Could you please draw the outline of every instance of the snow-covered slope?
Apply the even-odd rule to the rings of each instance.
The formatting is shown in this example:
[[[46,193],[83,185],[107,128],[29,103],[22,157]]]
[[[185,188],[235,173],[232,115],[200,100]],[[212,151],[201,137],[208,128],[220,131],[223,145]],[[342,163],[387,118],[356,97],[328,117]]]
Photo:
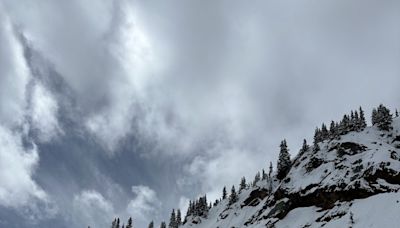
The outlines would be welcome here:
[[[368,127],[360,132],[351,132],[337,139],[324,141],[319,144],[320,149],[317,153],[311,148],[294,159],[292,168],[286,178],[279,182],[275,182],[273,191],[269,194],[267,181],[260,181],[257,186],[243,190],[239,195],[239,200],[232,205],[228,205],[228,199],[222,200],[218,205],[211,208],[207,217],[188,217],[186,223],[181,227],[190,228],[273,227],[400,227],[397,221],[400,209],[400,118],[394,118],[391,131],[381,131],[374,127]]]

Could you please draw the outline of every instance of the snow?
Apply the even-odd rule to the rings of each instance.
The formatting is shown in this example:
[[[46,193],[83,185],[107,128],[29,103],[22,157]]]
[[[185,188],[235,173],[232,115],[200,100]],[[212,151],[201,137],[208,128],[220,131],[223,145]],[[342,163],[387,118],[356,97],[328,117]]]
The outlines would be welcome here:
[[[375,195],[365,199],[355,200],[353,202],[347,203],[333,209],[332,210],[336,210],[344,209],[345,214],[339,218],[330,220],[329,222],[316,222],[317,219],[327,213],[327,211],[320,211],[320,208],[316,207],[297,208],[293,210],[282,220],[275,224],[275,228],[282,228],[303,227],[307,225],[310,227],[321,227],[322,225],[326,228],[346,227],[350,227],[350,212],[353,213],[354,224],[351,226],[354,228],[371,228],[394,227],[398,227],[399,225],[397,220],[400,213],[400,193],[384,193]]]
[[[267,189],[268,183],[264,180],[259,182],[256,186],[243,190],[235,204],[228,206],[228,199],[224,200],[210,210],[207,218],[188,218],[188,222],[181,228],[216,228],[249,227],[253,228],[274,226],[278,228],[305,227],[351,227],[355,228],[380,227],[399,227],[397,220],[400,213],[400,185],[379,177],[373,180],[367,180],[366,176],[374,174],[378,171],[390,171],[392,175],[400,175],[400,142],[394,142],[394,138],[400,135],[400,118],[394,118],[392,132],[381,132],[375,127],[368,127],[360,132],[351,132],[337,140],[324,141],[319,143],[320,151],[312,153],[312,148],[299,157],[295,166],[291,168],[287,179],[281,182],[274,182],[274,191],[281,190],[287,194],[297,194],[302,197],[317,191],[346,191],[350,189],[359,189],[370,193],[370,197],[362,199],[355,199],[348,201],[338,201],[329,209],[323,209],[314,205],[307,207],[299,207],[291,209],[282,220],[268,215],[280,202],[287,202],[289,198],[274,199],[274,195],[267,196],[254,206],[245,206],[244,201],[249,198],[251,192],[257,189]],[[339,156],[336,145],[348,142],[362,146],[365,150]],[[321,161],[321,164],[310,167],[312,159]],[[391,157],[392,153],[397,153],[397,158]],[[354,223],[350,224],[352,215]],[[197,224],[192,223],[195,219]]]

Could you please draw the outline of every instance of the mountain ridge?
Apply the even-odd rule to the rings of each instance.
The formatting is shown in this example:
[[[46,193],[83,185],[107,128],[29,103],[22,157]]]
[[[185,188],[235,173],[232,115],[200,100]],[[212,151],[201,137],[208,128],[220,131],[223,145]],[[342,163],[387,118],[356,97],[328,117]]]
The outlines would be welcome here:
[[[338,137],[320,139],[305,151],[299,153],[293,160],[292,165],[286,176],[281,180],[274,179],[272,193],[268,189],[271,184],[269,180],[261,180],[253,186],[242,190],[237,196],[238,200],[232,204],[228,198],[222,200],[210,208],[206,216],[187,216],[182,227],[205,228],[264,227],[395,227],[396,214],[400,213],[400,149],[400,119],[396,115],[388,130],[381,130],[380,122],[373,119],[374,125],[357,130],[352,130]],[[397,212],[383,214],[374,207],[384,210],[386,206]],[[382,219],[375,218],[374,214],[378,213]],[[380,205],[375,205],[381,201]]]

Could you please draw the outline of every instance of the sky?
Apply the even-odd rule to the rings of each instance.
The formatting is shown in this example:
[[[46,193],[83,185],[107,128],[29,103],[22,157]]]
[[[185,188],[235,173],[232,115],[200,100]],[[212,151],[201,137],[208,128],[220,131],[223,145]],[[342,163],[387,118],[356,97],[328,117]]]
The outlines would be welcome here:
[[[368,117],[372,108],[382,103],[393,109],[400,106],[400,5],[399,1],[317,0],[251,1],[115,0],[81,1],[44,0],[30,1],[0,0],[0,227],[57,227],[61,228],[108,227],[114,217],[119,216],[125,221],[132,215],[136,227],[145,227],[151,221],[167,220],[172,208],[181,208],[184,212],[189,200],[204,194],[212,200],[220,197],[223,186],[238,185],[242,176],[252,179],[257,171],[268,168],[270,160],[275,166],[281,139],[287,139],[291,155],[296,156],[304,137],[311,141],[315,127],[339,118],[362,105]]]

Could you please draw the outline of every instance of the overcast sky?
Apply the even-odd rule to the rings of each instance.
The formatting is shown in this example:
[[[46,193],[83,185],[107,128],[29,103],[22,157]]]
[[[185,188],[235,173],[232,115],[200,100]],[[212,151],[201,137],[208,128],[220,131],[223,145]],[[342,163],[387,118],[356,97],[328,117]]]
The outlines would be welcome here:
[[[287,138],[292,157],[296,154],[304,137],[310,140],[316,126],[339,118],[362,105],[368,116],[373,106],[383,103],[393,109],[400,106],[400,1],[347,0],[223,1],[144,1],[114,0],[84,1],[42,0],[32,1],[0,0],[0,227],[66,227],[107,227],[115,215],[125,220],[131,215],[137,227],[145,227],[149,222],[167,219],[172,208],[185,208],[188,200],[207,192],[209,200],[219,197],[223,185],[238,184],[241,176],[252,178],[257,171],[267,167],[270,160],[275,164],[280,140]]]

